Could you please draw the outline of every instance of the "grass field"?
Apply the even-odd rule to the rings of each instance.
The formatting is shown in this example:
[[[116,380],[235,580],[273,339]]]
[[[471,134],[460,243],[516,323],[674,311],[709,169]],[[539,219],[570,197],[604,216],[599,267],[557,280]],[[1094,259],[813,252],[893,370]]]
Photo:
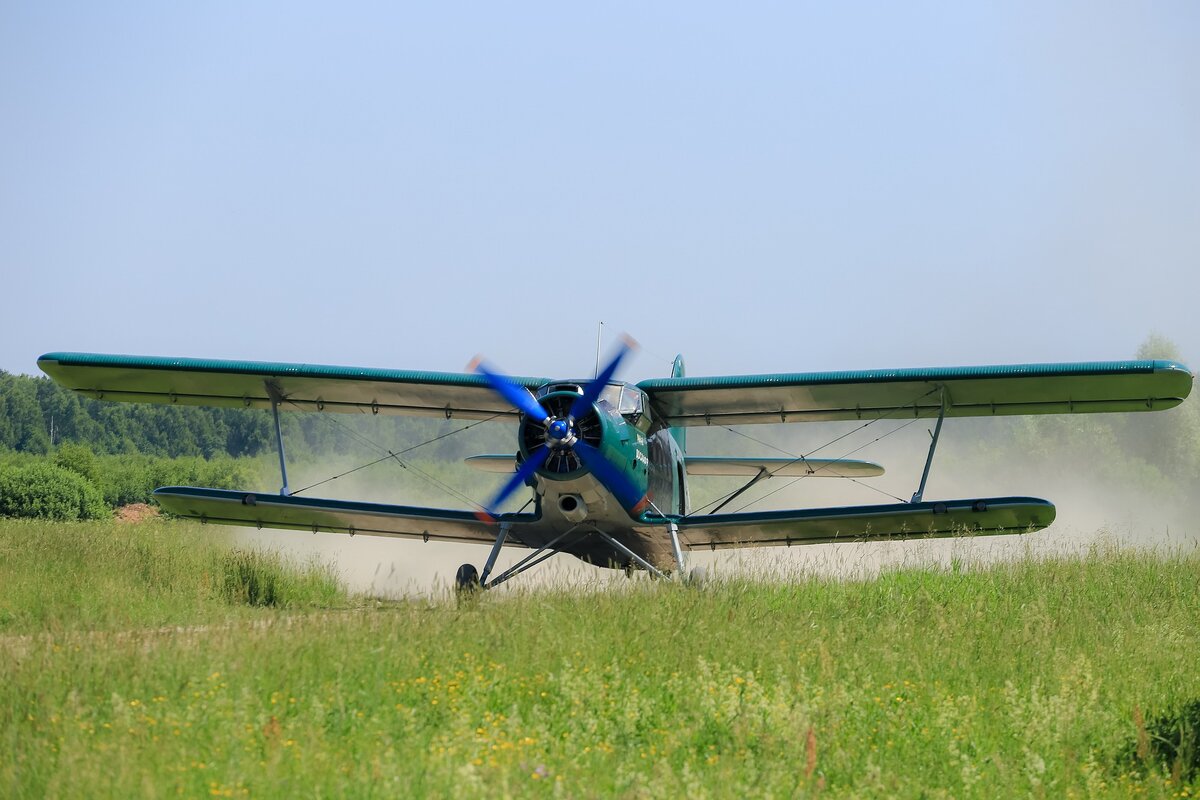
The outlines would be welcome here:
[[[999,566],[891,572],[869,582],[800,577],[791,582],[718,581],[701,589],[637,580],[616,589],[515,592],[458,605],[451,600],[378,603],[344,594],[325,569],[234,552],[220,531],[180,522],[51,524],[0,522],[0,795],[15,797],[231,796],[246,797],[546,796],[551,797],[1027,797],[1189,797],[1200,794],[1200,758],[1190,741],[1200,727],[1200,561],[1195,554],[1149,554],[1101,548],[1075,558],[1029,559]]]

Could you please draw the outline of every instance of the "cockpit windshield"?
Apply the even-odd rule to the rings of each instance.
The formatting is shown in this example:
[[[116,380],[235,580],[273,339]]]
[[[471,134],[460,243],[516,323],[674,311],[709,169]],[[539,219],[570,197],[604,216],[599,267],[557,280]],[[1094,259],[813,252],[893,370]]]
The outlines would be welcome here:
[[[643,405],[641,392],[634,387],[627,385],[623,387],[619,408],[619,412],[623,415],[637,415],[641,414]]]
[[[597,400],[599,404],[604,404],[624,417],[632,424],[642,427],[648,422],[648,418],[644,395],[636,386],[614,382],[603,387]],[[547,384],[537,391],[537,396],[541,397],[551,392],[568,391],[582,393],[582,385],[571,383]]]
[[[622,389],[622,384],[609,384],[602,389],[598,401],[605,403],[614,410],[618,412],[621,407]]]

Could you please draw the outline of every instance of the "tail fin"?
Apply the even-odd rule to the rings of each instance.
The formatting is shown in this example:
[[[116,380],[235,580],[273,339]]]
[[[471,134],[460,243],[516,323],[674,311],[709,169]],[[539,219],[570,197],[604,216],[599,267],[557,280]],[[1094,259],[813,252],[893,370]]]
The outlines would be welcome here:
[[[686,454],[686,429],[682,427],[674,427],[670,429],[670,433],[678,445],[681,452]],[[671,377],[685,377],[685,364],[683,356],[679,353],[675,358],[673,363]]]

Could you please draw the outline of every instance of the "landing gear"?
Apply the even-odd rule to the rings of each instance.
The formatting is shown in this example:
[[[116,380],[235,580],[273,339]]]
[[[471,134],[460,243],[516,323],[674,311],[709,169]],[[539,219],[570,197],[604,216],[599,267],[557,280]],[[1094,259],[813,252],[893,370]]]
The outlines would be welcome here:
[[[477,592],[480,588],[480,581],[478,572],[474,566],[470,564],[462,564],[457,571],[455,581],[455,587],[456,593],[460,596]]]

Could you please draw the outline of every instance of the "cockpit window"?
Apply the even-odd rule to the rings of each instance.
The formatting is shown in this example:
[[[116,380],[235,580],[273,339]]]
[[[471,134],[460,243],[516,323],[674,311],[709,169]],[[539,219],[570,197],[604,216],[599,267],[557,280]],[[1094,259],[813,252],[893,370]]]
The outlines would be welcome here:
[[[626,420],[644,433],[648,431],[651,421],[648,404],[645,394],[635,386],[626,385],[623,389],[619,411]]]
[[[597,401],[607,403],[613,410],[619,410],[621,406],[622,390],[623,387],[619,384],[611,384],[604,387]]]
[[[551,393],[558,392],[572,392],[578,394],[583,394],[583,389],[577,384],[547,384],[538,389],[536,393],[536,397],[543,397]]]
[[[642,396],[639,390],[630,386],[624,386],[621,395],[619,408],[619,412],[624,416],[640,414],[642,410]]]

